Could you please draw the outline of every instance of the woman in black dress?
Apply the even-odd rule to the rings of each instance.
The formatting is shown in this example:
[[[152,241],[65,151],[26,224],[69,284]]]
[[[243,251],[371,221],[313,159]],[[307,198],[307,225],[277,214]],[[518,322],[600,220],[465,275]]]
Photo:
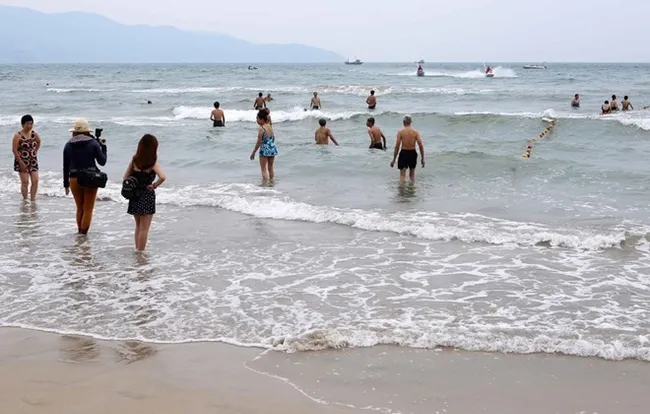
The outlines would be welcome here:
[[[129,165],[124,176],[125,180],[130,177],[134,177],[137,181],[140,192],[140,196],[129,200],[127,213],[134,216],[135,222],[135,243],[137,251],[144,251],[147,243],[149,230],[156,210],[156,203],[155,190],[159,186],[166,180],[165,176],[157,161],[157,157],[158,141],[155,136],[149,134],[145,134],[140,141],[138,145],[137,151]],[[154,183],[154,181],[157,175],[157,179]]]

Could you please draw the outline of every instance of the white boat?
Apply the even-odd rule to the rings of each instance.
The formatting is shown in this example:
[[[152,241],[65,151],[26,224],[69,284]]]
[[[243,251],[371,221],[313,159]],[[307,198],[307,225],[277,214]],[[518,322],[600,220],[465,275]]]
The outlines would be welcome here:
[[[525,69],[547,69],[547,66],[543,64],[529,64],[531,65],[526,65],[522,66],[524,70]]]
[[[420,60],[417,62],[415,62],[419,64],[423,64],[426,62],[424,60]]]
[[[350,61],[349,59],[345,61],[346,66],[347,65],[361,65],[364,63],[361,60],[357,59],[353,61]]]
[[[490,72],[492,73],[487,73],[486,72],[485,77],[489,78],[493,78],[495,76],[494,73]]]
[[[418,70],[416,73],[418,77],[424,77],[425,75],[425,74],[424,70]]]

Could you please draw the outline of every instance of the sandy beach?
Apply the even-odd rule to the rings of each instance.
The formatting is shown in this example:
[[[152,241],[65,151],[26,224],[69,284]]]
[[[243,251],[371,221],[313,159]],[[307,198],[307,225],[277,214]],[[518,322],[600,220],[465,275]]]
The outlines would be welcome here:
[[[510,355],[466,352],[450,350],[418,350],[390,347],[286,354],[214,343],[171,345],[157,345],[134,342],[105,342],[83,337],[65,336],[20,329],[0,328],[0,404],[3,413],[165,413],[344,413],[367,412],[398,413],[540,413],[576,413],[623,414],[646,413],[650,398],[650,371],[647,363],[633,360],[614,362],[597,359],[546,355]]]

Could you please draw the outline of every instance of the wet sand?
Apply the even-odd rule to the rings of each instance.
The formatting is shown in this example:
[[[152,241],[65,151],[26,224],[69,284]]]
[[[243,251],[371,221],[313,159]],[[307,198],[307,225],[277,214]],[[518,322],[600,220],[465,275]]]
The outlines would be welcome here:
[[[634,414],[647,413],[650,402],[650,364],[638,361],[612,361],[551,355],[509,355],[440,350],[419,350],[391,347],[286,354],[214,343],[159,345],[134,342],[105,342],[83,337],[64,336],[20,329],[2,328],[0,332],[0,406],[6,414],[77,413],[232,413],[349,413],[368,412],[430,414],[435,413],[485,413],[492,414],[523,413],[531,414],[564,413]]]

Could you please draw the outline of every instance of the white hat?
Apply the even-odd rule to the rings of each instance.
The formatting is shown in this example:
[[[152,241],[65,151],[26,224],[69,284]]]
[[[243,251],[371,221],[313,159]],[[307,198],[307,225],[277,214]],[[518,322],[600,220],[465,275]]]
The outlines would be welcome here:
[[[87,120],[85,119],[78,119],[75,123],[72,129],[69,130],[69,132],[83,133],[87,133],[91,132],[90,126]]]

